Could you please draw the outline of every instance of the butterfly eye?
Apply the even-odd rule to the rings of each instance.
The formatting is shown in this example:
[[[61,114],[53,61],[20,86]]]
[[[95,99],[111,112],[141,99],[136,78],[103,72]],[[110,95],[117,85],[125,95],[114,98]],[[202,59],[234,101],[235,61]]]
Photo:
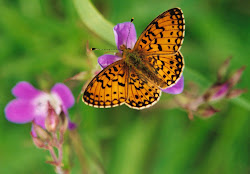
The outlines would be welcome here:
[[[120,46],[120,50],[122,51],[126,49],[126,46],[124,44]]]

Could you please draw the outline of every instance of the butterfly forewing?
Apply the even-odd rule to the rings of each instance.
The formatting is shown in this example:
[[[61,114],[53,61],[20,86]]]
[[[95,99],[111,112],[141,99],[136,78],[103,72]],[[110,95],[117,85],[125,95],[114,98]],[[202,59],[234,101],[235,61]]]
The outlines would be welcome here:
[[[161,90],[154,84],[150,82],[142,76],[132,68],[130,68],[128,88],[128,98],[125,104],[132,108],[137,109],[142,109],[151,106],[156,103],[159,99],[161,94]]]
[[[179,52],[178,52],[174,55],[162,55],[158,54],[152,55],[147,55],[143,61],[145,64],[149,64],[150,67],[152,67],[152,74],[154,74],[151,79],[153,82],[161,88],[163,89],[171,86],[175,84],[181,76],[184,68],[184,59],[181,53]]]
[[[182,12],[180,8],[173,8],[163,13],[154,19],[147,27],[140,36],[135,45],[134,50],[143,50],[145,54],[173,54],[177,52],[180,48],[182,44],[184,36],[185,26],[184,17]]]
[[[120,60],[110,65],[104,69],[97,75],[94,78],[89,84],[86,89],[83,95],[83,101],[87,104],[91,106],[103,108],[117,106],[122,104],[126,101],[127,97],[127,89],[128,81],[127,83],[128,75],[128,70],[123,60]]]

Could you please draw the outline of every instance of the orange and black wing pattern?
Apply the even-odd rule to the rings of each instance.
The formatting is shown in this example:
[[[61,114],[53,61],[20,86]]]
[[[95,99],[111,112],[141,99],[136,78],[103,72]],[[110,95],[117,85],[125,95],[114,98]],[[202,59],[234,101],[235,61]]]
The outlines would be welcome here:
[[[126,105],[127,105],[132,108],[137,109],[143,109],[151,106],[156,103],[159,99],[161,94],[161,90],[154,84],[150,82],[144,77],[139,75],[137,71],[132,68],[131,67],[129,71],[128,90],[128,98],[126,101]]]
[[[183,13],[181,9],[179,8],[174,8],[164,12],[154,19],[146,28],[140,36],[135,45],[134,50],[143,50],[145,54],[175,54],[180,48],[183,42],[184,35],[185,29],[185,23]]]
[[[184,67],[184,59],[181,53],[177,52],[176,54],[172,55],[158,54],[146,55],[143,61],[143,62],[149,66],[148,70],[149,69],[151,69],[152,74],[154,74],[153,82],[162,89],[173,86],[180,78],[182,74]]]
[[[82,98],[83,102],[87,104],[88,105],[100,108],[105,108],[118,106],[125,103],[128,93],[127,88],[128,90],[128,81],[127,83],[128,75],[128,68],[125,64],[123,60],[120,60],[110,65],[104,69],[97,75],[96,75],[86,88]]]

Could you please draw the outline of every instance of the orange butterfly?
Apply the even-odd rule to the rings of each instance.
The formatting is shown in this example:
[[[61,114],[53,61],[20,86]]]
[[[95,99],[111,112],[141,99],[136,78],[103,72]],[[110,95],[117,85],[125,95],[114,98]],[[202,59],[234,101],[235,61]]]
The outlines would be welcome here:
[[[156,103],[159,99],[161,94],[161,89],[163,89],[171,87],[177,83],[181,77],[184,67],[184,59],[179,50],[183,42],[184,37],[185,25],[183,13],[180,8],[174,8],[162,13],[151,22],[142,33],[139,38],[133,46],[134,41],[132,40],[137,37],[132,27],[129,35],[130,30],[127,23],[119,24],[116,26],[121,33],[117,32],[116,35],[121,35],[115,38],[120,52],[118,57],[113,55],[115,58],[120,59],[104,68],[98,75],[96,75],[88,85],[83,95],[83,102],[88,105],[100,108],[105,108],[118,106],[125,103],[128,106],[135,109],[141,109],[149,107]]]

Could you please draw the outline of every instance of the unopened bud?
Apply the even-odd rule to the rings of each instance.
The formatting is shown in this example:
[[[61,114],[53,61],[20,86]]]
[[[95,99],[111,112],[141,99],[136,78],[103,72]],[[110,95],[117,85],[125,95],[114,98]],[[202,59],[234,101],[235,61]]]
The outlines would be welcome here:
[[[44,129],[40,126],[38,125],[34,122],[33,123],[33,128],[38,138],[40,138],[42,141],[47,142],[51,139],[51,137],[49,133]]]
[[[223,83],[225,84],[220,85],[215,88],[214,93],[211,98],[213,100],[217,100],[222,98],[225,97],[228,92],[229,88],[228,84],[227,83]]]
[[[234,98],[235,98],[248,91],[246,90],[248,89],[235,89],[231,90],[227,95],[227,98],[231,98],[229,99]]]
[[[223,83],[225,84],[221,84],[215,85],[208,90],[204,95],[204,97],[206,101],[212,101],[222,99],[224,97],[225,97],[229,90],[229,86],[228,83]]]
[[[213,115],[217,112],[218,112],[220,111],[216,109],[209,105],[208,106],[201,108],[198,110],[199,115],[200,115],[205,118],[211,117]]]
[[[47,149],[47,143],[43,142],[41,139],[34,136],[33,136],[32,132],[31,134],[33,142],[34,143],[36,147],[41,148]]]
[[[54,109],[50,104],[49,102],[48,104],[48,114],[45,120],[45,125],[46,129],[50,132],[55,132],[57,130],[59,123],[60,119],[59,121],[59,117],[56,113]]]
[[[218,82],[221,82],[226,75],[227,73],[228,68],[230,64],[231,60],[232,57],[230,55],[230,57],[226,59],[218,70],[217,74]]]
[[[60,132],[63,133],[67,130],[68,126],[68,118],[63,111],[62,111],[59,116],[60,118],[60,124],[61,122],[60,127]]]
[[[245,66],[242,67],[235,72],[230,78],[228,81],[228,82],[230,85],[230,87],[232,87],[236,85],[239,81],[241,77],[244,70],[245,70]]]

